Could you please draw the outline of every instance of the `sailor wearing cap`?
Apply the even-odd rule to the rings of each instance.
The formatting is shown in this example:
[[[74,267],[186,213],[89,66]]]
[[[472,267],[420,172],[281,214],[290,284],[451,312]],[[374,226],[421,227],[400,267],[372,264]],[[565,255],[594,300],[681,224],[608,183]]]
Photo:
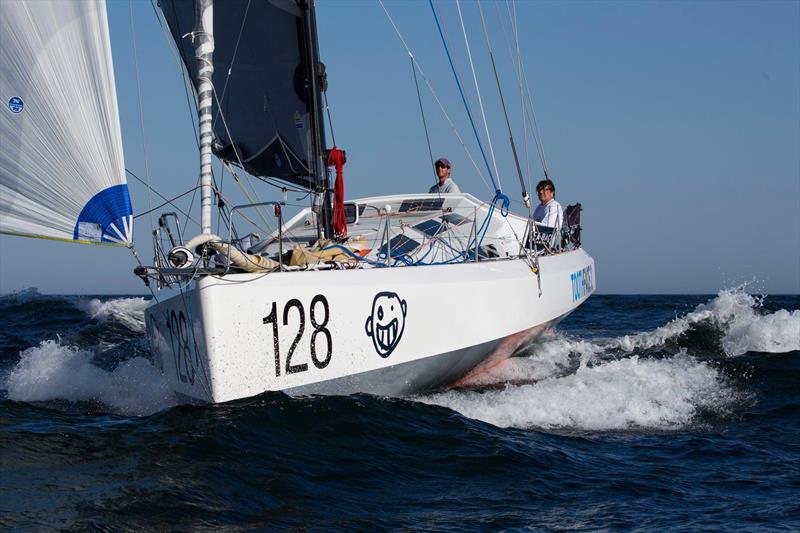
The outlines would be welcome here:
[[[440,158],[435,163],[435,168],[438,179],[438,183],[430,188],[429,193],[460,193],[460,190],[456,183],[450,178],[451,170],[451,164],[449,160],[445,158]]]

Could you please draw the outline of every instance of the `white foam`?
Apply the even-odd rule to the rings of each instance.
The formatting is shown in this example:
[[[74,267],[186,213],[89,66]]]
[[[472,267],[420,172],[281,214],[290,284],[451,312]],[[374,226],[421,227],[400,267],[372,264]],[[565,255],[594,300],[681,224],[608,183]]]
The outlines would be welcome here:
[[[631,352],[637,349],[646,349],[660,346],[686,332],[694,325],[707,320],[722,333],[721,344],[727,356],[738,356],[750,351],[774,352],[773,353],[800,350],[800,311],[779,310],[775,313],[765,315],[758,312],[763,302],[763,297],[757,297],[746,293],[743,286],[732,289],[721,290],[709,303],[699,305],[691,312],[651,331],[625,336],[601,343],[607,348],[618,348]]]
[[[64,400],[71,402],[86,401],[98,401],[124,414],[149,414],[175,405],[169,385],[160,372],[146,359],[139,357],[124,362],[111,372],[102,369],[92,364],[93,352],[63,345],[56,341],[48,340],[22,352],[18,363],[4,380],[10,400],[33,402]]]
[[[569,428],[589,430],[617,430],[634,428],[677,429],[691,423],[700,408],[721,410],[732,402],[735,395],[715,368],[684,354],[667,359],[641,359],[636,356],[593,366],[583,366],[571,375],[549,378],[533,384],[509,385],[502,390],[470,391],[450,391],[421,398],[422,402],[449,407],[471,418],[478,419],[502,427],[533,428]]]
[[[551,333],[546,335],[526,348],[521,356],[505,360],[486,371],[470,377],[468,380],[462,381],[459,385],[471,387],[510,382],[524,382],[537,381],[565,373],[572,365],[573,357],[580,357],[580,365],[584,366],[603,350],[602,346],[586,341],[577,341],[556,333]]]
[[[103,301],[96,299],[82,299],[77,301],[76,306],[93,318],[102,321],[112,319],[121,323],[134,332],[141,333],[145,331],[145,322],[144,315],[148,301],[141,297],[139,298],[120,298]]]
[[[618,360],[619,350],[630,352],[662,346],[705,321],[711,326],[709,333],[719,335],[725,355],[733,357],[752,351],[769,352],[786,352],[800,349],[800,310],[788,311],[784,309],[767,315],[761,312],[763,299],[746,293],[742,287],[721,291],[710,301],[654,330],[620,337],[577,341],[560,334],[547,335],[526,349],[527,356],[511,358],[461,384],[471,387],[502,386],[502,389],[466,390],[462,388],[421,398],[423,402],[447,406],[467,416],[505,427],[573,428],[587,430],[616,430],[632,428],[675,429],[691,424],[700,409],[723,411],[735,400],[736,394],[713,366],[685,354],[663,359],[647,359],[634,355]]]
[[[792,312],[782,309],[774,313],[761,316],[753,312],[752,315],[737,316],[722,340],[722,346],[728,356],[736,356],[752,351],[776,353],[782,353],[792,351],[800,351],[800,309]]]

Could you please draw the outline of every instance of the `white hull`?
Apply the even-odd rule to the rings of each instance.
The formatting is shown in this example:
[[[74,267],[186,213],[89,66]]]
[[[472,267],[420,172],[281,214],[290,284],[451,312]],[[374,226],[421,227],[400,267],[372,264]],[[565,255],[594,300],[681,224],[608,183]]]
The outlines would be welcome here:
[[[200,278],[183,291],[161,291],[160,298],[147,309],[147,330],[153,353],[178,394],[200,402],[222,402],[278,390],[307,394],[346,394],[361,392],[383,395],[406,395],[455,383],[463,377],[506,358],[583,302],[594,290],[594,262],[588,254],[581,249],[540,258],[541,296],[536,275],[521,258],[431,266],[227,275]]]

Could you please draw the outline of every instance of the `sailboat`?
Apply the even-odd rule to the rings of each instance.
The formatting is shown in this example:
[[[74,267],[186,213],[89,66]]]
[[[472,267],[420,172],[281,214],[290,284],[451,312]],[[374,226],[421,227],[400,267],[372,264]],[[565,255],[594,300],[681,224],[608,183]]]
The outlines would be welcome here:
[[[304,0],[237,1],[231,2],[160,0],[160,7],[195,90],[199,121],[201,232],[186,240],[176,213],[163,213],[154,232],[154,264],[135,269],[154,294],[144,316],[153,359],[179,397],[189,402],[223,402],[275,390],[295,394],[346,394],[409,395],[463,383],[516,353],[579,306],[594,292],[594,261],[581,245],[579,219],[570,217],[565,226],[544,231],[527,215],[509,213],[507,197],[499,190],[490,202],[465,193],[388,195],[345,200],[341,191],[345,152],[326,145],[323,109],[325,70],[320,62],[314,5]],[[101,3],[84,1],[22,2],[2,11],[3,50],[2,91],[8,107],[2,115],[3,144],[0,153],[0,232],[97,244],[132,246],[132,210],[125,179],[105,8]],[[307,207],[285,221],[286,203],[280,200],[219,207],[227,234],[212,234],[212,205],[218,202],[211,166],[214,155],[234,172],[243,171],[284,189],[304,191],[313,199]],[[266,236],[240,229],[247,218],[273,222]],[[80,121],[56,103],[81,101]]]

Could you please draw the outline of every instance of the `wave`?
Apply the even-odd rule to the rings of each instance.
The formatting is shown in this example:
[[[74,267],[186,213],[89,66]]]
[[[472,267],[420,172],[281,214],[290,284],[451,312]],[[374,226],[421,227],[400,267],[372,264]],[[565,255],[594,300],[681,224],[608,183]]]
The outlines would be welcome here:
[[[27,402],[43,402],[55,400],[64,400],[70,402],[99,402],[123,414],[134,415],[149,414],[176,405],[169,384],[159,371],[144,357],[136,357],[123,362],[110,372],[93,364],[94,352],[67,345],[62,345],[60,341],[48,340],[22,352],[18,364],[9,372],[4,381],[8,399]]]
[[[138,298],[117,298],[105,301],[95,298],[87,300],[83,299],[78,300],[75,305],[93,319],[100,321],[114,320],[122,324],[132,331],[138,333],[143,333],[145,330],[145,323],[144,314],[148,303],[145,298],[140,297]]]
[[[728,356],[738,356],[750,352],[781,353],[800,350],[800,310],[788,311],[783,309],[771,314],[762,314],[764,297],[753,296],[744,291],[744,286],[720,291],[714,299],[698,306],[692,311],[652,331],[639,333],[601,342],[603,349],[617,348],[629,352],[639,349],[647,349],[663,346],[699,330],[702,335],[715,337],[700,343],[705,346],[716,345]]]
[[[574,374],[550,377],[531,384],[509,385],[501,390],[455,390],[419,398],[422,402],[451,408],[470,418],[481,420],[500,427],[599,430],[624,430],[642,428],[663,430],[680,429],[691,423],[699,412],[710,410],[717,412],[727,409],[740,398],[717,369],[684,353],[668,359],[643,359],[636,356],[589,366],[581,366]]]
[[[86,314],[89,318],[102,322],[113,321],[121,324],[135,333],[143,333],[145,329],[145,323],[144,314],[149,301],[142,297],[121,297],[104,299],[62,295],[42,295],[35,286],[26,289],[0,296],[0,308],[9,313],[29,311],[52,310],[52,305],[76,308]]]
[[[741,287],[720,291],[715,298],[653,330],[619,337],[577,340],[560,333],[550,333],[533,343],[521,354],[472,377],[457,389],[418,398],[422,402],[450,407],[468,417],[485,421],[501,427],[596,430],[617,430],[643,428],[658,430],[680,429],[695,422],[699,413],[708,412],[723,415],[743,397],[716,366],[714,361],[704,361],[696,352],[730,358],[753,352],[782,353],[800,350],[800,310],[780,309],[770,314],[763,311],[764,298],[750,295]]]
[[[4,304],[16,304],[25,303],[41,299],[44,297],[38,290],[36,287],[29,287],[24,289],[3,295],[0,295],[0,301]]]

